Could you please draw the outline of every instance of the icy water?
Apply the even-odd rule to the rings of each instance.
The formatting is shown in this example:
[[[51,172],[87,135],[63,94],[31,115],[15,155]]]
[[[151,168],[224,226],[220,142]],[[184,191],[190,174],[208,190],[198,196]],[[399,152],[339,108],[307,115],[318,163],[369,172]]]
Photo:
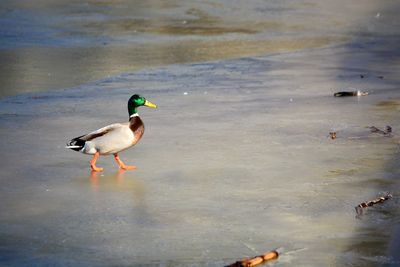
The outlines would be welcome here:
[[[398,266],[398,198],[399,190],[398,175],[399,113],[400,101],[397,72],[391,67],[375,69],[357,65],[357,59],[364,59],[363,49],[349,53],[346,47],[334,47],[326,49],[280,55],[186,65],[129,73],[72,89],[7,98],[1,102],[1,132],[3,158],[1,162],[1,214],[0,227],[1,261],[3,265],[120,266],[220,266],[276,248],[284,251],[275,266]],[[157,110],[141,108],[140,113],[146,125],[145,135],[138,146],[121,154],[125,161],[139,166],[137,171],[119,172],[111,156],[100,158],[99,165],[105,168],[105,174],[90,174],[87,156],[65,149],[63,144],[70,138],[113,122],[127,120],[126,100],[134,92],[140,93],[160,106]],[[381,195],[390,191],[395,197],[384,204],[369,208],[361,219],[356,219],[354,208],[357,204]],[[348,98],[333,98],[332,93],[341,86],[360,88],[370,91],[370,96]],[[372,125],[382,128],[391,124],[395,134],[392,138],[370,133],[365,127]],[[354,59],[352,67],[339,67],[337,56]],[[328,139],[328,133],[333,130],[339,134],[336,140]],[[386,65],[386,60],[375,59],[377,64]],[[367,76],[361,80],[360,73]]]
[[[211,58],[188,57],[181,61],[163,61],[153,65],[208,60],[196,63],[178,64],[125,72],[110,77],[99,71],[100,80],[60,90],[37,86],[41,90],[0,99],[0,134],[2,157],[0,164],[0,266],[222,266],[278,248],[283,252],[270,266],[399,266],[400,231],[399,194],[400,93],[398,21],[395,2],[387,2],[383,9],[366,0],[360,7],[346,6],[336,20],[343,21],[326,32],[337,32],[336,41],[323,48],[307,43],[293,49],[280,46],[275,50],[249,49],[241,39],[242,48],[227,56],[220,45]],[[63,148],[69,139],[114,122],[127,120],[126,100],[134,93],[139,93],[158,105],[158,110],[142,108],[138,110],[147,128],[139,145],[120,154],[125,163],[138,165],[137,171],[119,172],[112,157],[101,157],[98,163],[106,172],[94,174],[89,171],[89,157]],[[324,26],[321,22],[340,7],[332,4],[302,3],[302,8],[293,8],[294,2],[288,1],[281,4],[259,2],[241,7],[229,22],[248,18],[251,8],[273,13],[292,12],[291,20],[310,18],[306,23],[316,28],[316,33],[298,30],[299,38],[304,38],[304,32],[321,37]],[[239,26],[226,23],[234,29],[225,35],[213,29],[214,34],[206,36],[200,25],[195,34],[185,35],[186,29],[174,29],[183,43],[189,39],[220,43],[212,38],[258,38],[264,33],[247,33]],[[366,209],[362,217],[356,219],[354,206],[392,192],[393,198],[382,204]],[[334,91],[357,89],[370,92],[367,97],[333,98]],[[175,42],[174,38],[150,27],[148,34],[157,41]],[[208,12],[232,17],[220,10],[228,4],[222,2],[208,2]],[[384,129],[387,124],[393,127],[391,137],[373,133],[365,126],[374,126]],[[82,49],[69,44],[49,44],[48,51]],[[186,5],[173,3],[167,7],[156,6],[160,12],[172,9],[170,16]],[[97,64],[82,65],[82,81],[88,80],[88,74]],[[90,24],[83,27],[89,31],[75,35],[87,40],[96,27]],[[10,3],[29,10],[35,7],[19,1]],[[40,49],[34,45],[21,42],[21,49]],[[117,73],[133,65],[120,67],[109,64]],[[328,138],[331,131],[337,131],[337,140]],[[51,62],[66,64],[56,56]],[[11,49],[6,37],[3,49]],[[103,1],[100,11],[111,4]],[[258,56],[246,56],[245,49]],[[355,34],[344,32],[344,25]],[[13,94],[25,89],[10,89]],[[66,86],[61,78],[58,88]]]
[[[0,77],[2,83],[0,97],[12,95],[23,92],[32,92],[69,87],[130,71],[169,64],[199,62],[218,59],[227,59],[325,46],[350,40],[359,35],[368,35],[389,31],[397,33],[398,26],[396,1],[386,1],[382,3],[372,0],[359,2],[339,1],[238,1],[224,0],[202,1],[182,1],[178,0],[166,1],[126,1],[98,1],[2,0],[0,4]]]

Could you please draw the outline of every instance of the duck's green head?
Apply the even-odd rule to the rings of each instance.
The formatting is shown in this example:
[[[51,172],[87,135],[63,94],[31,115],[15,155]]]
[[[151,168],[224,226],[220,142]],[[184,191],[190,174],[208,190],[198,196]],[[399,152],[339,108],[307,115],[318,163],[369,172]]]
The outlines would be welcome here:
[[[137,113],[137,108],[140,106],[145,106],[153,108],[156,108],[157,106],[149,101],[147,100],[143,97],[137,94],[131,96],[128,102],[128,108],[129,116],[131,116]]]

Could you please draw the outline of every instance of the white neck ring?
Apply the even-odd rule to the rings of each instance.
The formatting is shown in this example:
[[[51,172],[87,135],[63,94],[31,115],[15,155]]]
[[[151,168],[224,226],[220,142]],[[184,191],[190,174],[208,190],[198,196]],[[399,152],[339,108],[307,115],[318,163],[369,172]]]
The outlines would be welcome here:
[[[129,118],[137,117],[140,115],[137,113],[135,113],[131,115],[130,116]]]

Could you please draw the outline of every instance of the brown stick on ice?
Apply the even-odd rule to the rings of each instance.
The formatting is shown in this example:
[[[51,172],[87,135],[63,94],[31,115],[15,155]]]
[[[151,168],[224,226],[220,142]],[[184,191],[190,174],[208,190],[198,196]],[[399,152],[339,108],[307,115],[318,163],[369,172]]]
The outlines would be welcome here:
[[[357,96],[365,96],[369,94],[368,92],[363,92],[359,90],[355,91],[343,91],[334,93],[334,96],[336,97],[340,97]]]
[[[246,258],[229,265],[225,267],[252,267],[278,258],[279,254],[278,252],[274,250],[275,251],[266,252],[265,254],[251,258]]]
[[[363,213],[363,209],[369,207],[370,207],[378,203],[382,203],[387,200],[393,197],[392,196],[391,194],[390,194],[385,195],[387,196],[380,197],[376,199],[370,201],[364,202],[355,207],[356,212],[358,216],[362,215]]]
[[[333,140],[337,138],[337,133],[335,132],[330,132],[329,135],[332,140]]]
[[[389,126],[386,126],[385,130],[382,130],[374,126],[367,127],[371,130],[372,133],[377,133],[382,134],[388,136],[386,135],[391,135],[392,131],[392,127],[388,125]]]

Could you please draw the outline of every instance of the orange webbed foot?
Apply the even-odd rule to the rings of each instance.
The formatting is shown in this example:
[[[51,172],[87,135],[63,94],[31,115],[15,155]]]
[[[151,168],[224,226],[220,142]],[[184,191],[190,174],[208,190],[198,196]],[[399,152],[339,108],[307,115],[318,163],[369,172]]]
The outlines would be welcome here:
[[[119,165],[120,169],[127,170],[132,170],[137,169],[137,167],[132,165],[122,165],[124,166],[120,165],[120,167]]]
[[[114,157],[116,161],[119,166],[120,169],[127,170],[133,170],[137,168],[136,166],[130,165],[125,165],[120,159],[118,155],[119,154],[114,154]]]
[[[101,172],[105,169],[103,168],[92,165],[91,166],[91,170],[95,172]]]
[[[100,152],[96,152],[93,157],[91,161],[90,160],[90,164],[92,171],[98,172],[102,172],[103,170],[104,169],[96,166],[96,162],[100,154],[98,153]]]

